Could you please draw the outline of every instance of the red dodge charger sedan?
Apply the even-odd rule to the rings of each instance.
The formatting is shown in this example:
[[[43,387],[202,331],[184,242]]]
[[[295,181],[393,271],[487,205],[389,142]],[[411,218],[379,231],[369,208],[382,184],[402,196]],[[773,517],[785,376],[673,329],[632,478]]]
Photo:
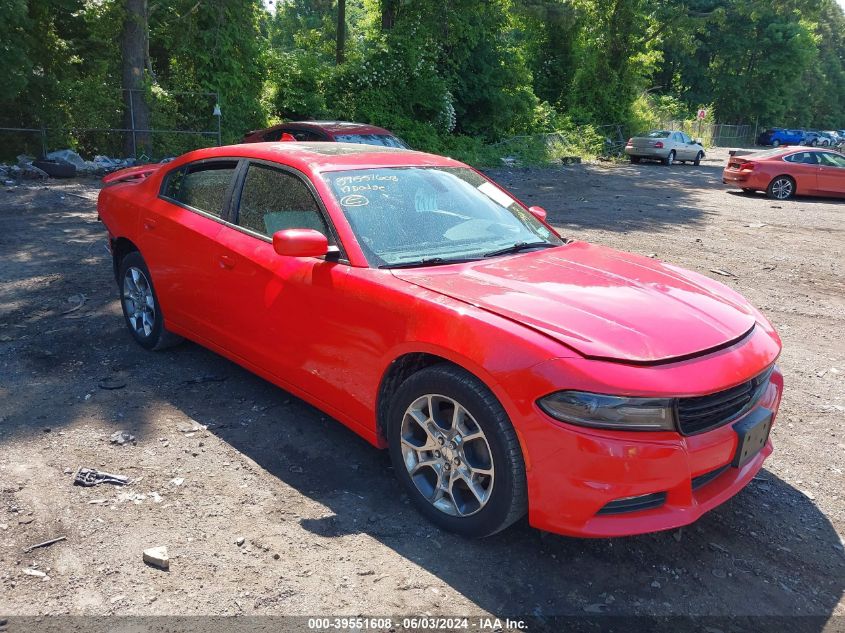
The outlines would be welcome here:
[[[108,176],[97,206],[106,226],[126,324],[137,343],[152,351],[188,338],[223,355],[328,413],[376,446],[388,448],[399,480],[421,512],[439,526],[469,536],[486,536],[504,528],[526,514],[534,527],[570,535],[609,537],[685,526],[737,493],[754,477],[773,448],[768,436],[781,398],[783,379],[775,363],[782,345],[769,321],[737,293],[708,277],[648,258],[558,236],[539,207],[529,207],[473,169],[452,159],[399,149],[308,142],[251,144],[198,150],[167,164],[132,168]]]
[[[723,183],[736,186],[746,192],[765,191],[770,198],[785,200],[797,195],[845,197],[845,156],[835,151],[803,147],[798,146],[751,153],[740,156],[731,156],[723,172]]]

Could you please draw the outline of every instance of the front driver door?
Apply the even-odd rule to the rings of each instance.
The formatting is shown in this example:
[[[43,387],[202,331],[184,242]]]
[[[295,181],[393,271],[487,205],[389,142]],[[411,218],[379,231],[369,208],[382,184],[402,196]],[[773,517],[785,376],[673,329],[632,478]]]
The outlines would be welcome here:
[[[225,317],[227,350],[263,370],[323,400],[333,399],[342,387],[344,377],[335,375],[341,365],[335,351],[338,337],[350,339],[344,323],[344,284],[350,268],[337,247],[338,241],[327,215],[305,177],[294,170],[252,161],[240,176],[232,225],[224,227],[218,237],[219,255],[227,264],[219,276],[218,294]],[[272,233],[289,228],[311,228],[326,234],[333,251],[324,258],[278,256],[272,245]]]
[[[817,174],[819,191],[829,195],[836,195],[845,196],[845,157],[831,152],[818,152],[819,165]]]

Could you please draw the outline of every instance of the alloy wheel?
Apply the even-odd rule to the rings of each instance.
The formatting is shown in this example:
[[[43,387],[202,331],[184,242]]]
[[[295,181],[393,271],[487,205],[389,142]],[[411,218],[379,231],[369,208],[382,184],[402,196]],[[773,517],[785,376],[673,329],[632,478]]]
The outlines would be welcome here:
[[[772,185],[772,192],[775,198],[782,200],[789,198],[793,192],[793,184],[791,180],[787,178],[778,178]]]
[[[143,338],[149,337],[152,333],[155,321],[156,310],[155,301],[150,283],[143,271],[135,266],[126,269],[123,281],[123,303],[127,320],[137,335]]]
[[[457,401],[449,397],[436,394],[427,394],[416,399],[406,410],[402,422],[400,439],[403,461],[410,477],[421,494],[436,508],[448,515],[462,517],[473,515],[482,509],[490,499],[494,483],[494,468],[490,446],[483,431],[470,413]]]

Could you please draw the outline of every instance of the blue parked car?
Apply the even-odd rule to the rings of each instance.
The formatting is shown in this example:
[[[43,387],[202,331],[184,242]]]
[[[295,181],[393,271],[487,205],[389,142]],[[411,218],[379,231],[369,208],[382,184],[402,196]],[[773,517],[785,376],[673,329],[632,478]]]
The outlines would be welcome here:
[[[762,131],[757,140],[757,144],[766,146],[770,145],[776,147],[783,145],[799,145],[804,139],[805,135],[802,130],[777,128],[769,128]]]

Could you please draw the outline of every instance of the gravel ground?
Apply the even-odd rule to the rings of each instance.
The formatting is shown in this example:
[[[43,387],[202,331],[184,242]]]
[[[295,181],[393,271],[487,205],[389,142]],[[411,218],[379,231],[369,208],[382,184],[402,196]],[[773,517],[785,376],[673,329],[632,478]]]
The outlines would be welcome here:
[[[0,524],[0,615],[73,614],[211,614],[406,614],[555,616],[600,613],[624,615],[844,615],[845,420],[845,274],[845,203],[815,198],[780,203],[724,189],[719,178],[726,153],[719,152],[699,166],[581,164],[562,168],[496,170],[492,174],[528,203],[543,205],[563,234],[653,256],[708,274],[742,292],[770,317],[785,341],[781,363],[787,387],[773,438],[776,449],[759,478],[733,499],[682,531],[620,539],[581,540],[540,533],[523,522],[487,540],[471,542],[437,531],[414,511],[394,480],[387,457],[314,408],[190,342],[160,354],[143,351],[124,329],[102,227],[95,219],[96,181],[19,185],[0,192]],[[73,487],[71,472],[81,465],[129,475],[130,486]],[[142,563],[142,549],[166,544],[172,561],[168,573]],[[26,546],[59,536],[67,540],[24,554]],[[113,445],[109,436],[125,429],[135,441]]]

